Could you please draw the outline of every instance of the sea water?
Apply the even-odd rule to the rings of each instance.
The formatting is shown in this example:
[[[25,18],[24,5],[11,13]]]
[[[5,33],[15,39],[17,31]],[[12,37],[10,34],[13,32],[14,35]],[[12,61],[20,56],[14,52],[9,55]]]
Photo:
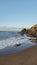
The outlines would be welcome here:
[[[3,55],[15,53],[23,50],[31,46],[34,46],[36,44],[32,42],[28,39],[30,38],[25,35],[23,36],[22,37],[19,33],[18,35],[18,31],[0,31],[0,55]],[[19,46],[14,46],[17,44],[22,44]]]

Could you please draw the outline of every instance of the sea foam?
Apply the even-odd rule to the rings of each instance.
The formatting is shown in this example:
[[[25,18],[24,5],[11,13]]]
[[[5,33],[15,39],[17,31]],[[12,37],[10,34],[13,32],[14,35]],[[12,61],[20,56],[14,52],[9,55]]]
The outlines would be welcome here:
[[[22,43],[21,44],[26,42],[27,41],[27,37],[25,36],[19,36],[21,37],[16,38],[18,37],[11,37],[7,39],[1,40],[0,41],[0,49],[2,49],[8,46],[14,46],[16,44]]]
[[[1,40],[0,41],[0,49],[3,49],[9,46],[13,46],[12,47],[16,44],[17,44],[21,43],[19,44],[28,43],[30,42],[28,41],[30,37],[27,37],[25,34],[24,36],[16,37],[11,37],[7,39]]]

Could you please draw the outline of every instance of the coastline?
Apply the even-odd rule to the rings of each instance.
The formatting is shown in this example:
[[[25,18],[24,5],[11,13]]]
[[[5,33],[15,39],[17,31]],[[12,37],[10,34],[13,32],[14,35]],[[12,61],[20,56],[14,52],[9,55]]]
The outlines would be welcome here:
[[[32,42],[35,43],[35,46],[30,46],[29,48],[23,50],[15,53],[14,54],[2,55],[2,56],[0,56],[0,65],[37,65],[37,44],[36,43],[37,43],[37,26],[36,25],[32,26],[30,29],[24,29],[22,31],[18,32],[20,34],[23,36],[24,34],[27,34],[27,36],[30,36],[27,38],[28,40],[26,40],[26,42],[30,44],[28,40],[30,40]],[[15,47],[20,45],[16,44]],[[22,49],[25,46],[23,45],[23,47],[21,46]],[[20,47],[19,47],[19,50],[20,50]],[[15,51],[17,50],[15,49]],[[16,41],[14,40],[14,41]],[[25,40],[24,41],[25,42]],[[11,50],[10,50],[12,52]],[[5,52],[5,53],[7,53]],[[10,40],[9,40],[10,41]],[[19,41],[20,41],[20,40]],[[23,40],[22,40],[23,41]],[[25,45],[26,46],[26,45]],[[27,45],[28,46],[28,45]],[[6,50],[5,50],[6,51]],[[9,52],[8,52],[9,53]]]
[[[0,65],[37,65],[37,45],[35,46],[33,46],[26,49],[22,51],[15,54],[13,54],[5,56],[0,56]]]

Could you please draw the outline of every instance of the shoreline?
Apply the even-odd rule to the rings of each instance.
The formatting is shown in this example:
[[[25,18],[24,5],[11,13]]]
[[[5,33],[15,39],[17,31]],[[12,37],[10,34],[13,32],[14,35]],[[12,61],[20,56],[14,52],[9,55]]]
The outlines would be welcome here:
[[[15,54],[11,54],[6,56],[0,56],[0,65],[37,65],[37,45],[30,47],[22,51]]]

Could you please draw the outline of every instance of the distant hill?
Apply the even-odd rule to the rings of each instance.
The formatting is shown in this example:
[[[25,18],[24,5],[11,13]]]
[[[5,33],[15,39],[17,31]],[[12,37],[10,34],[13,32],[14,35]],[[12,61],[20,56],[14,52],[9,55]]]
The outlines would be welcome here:
[[[13,27],[12,27],[0,26],[0,31],[10,31],[21,30],[23,28]]]

